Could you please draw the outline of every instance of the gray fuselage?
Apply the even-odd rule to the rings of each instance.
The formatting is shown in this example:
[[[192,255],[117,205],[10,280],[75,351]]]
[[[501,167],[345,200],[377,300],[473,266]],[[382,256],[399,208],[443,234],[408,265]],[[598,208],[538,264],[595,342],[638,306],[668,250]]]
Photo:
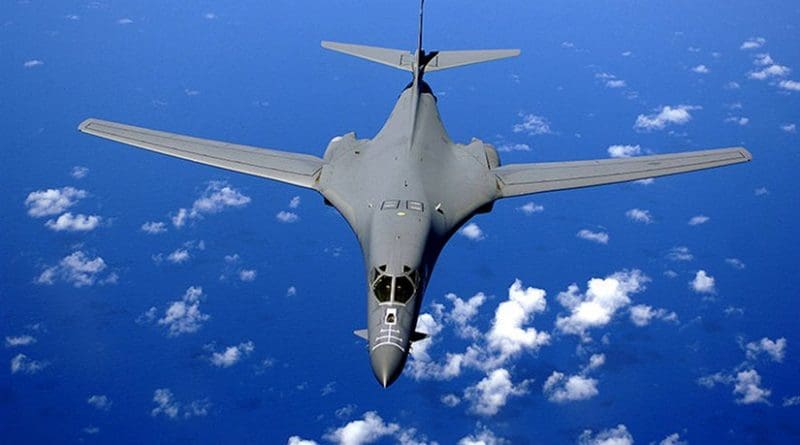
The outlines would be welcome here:
[[[424,292],[437,258],[447,240],[469,217],[494,200],[497,194],[496,178],[489,170],[498,164],[495,148],[478,140],[466,145],[452,143],[441,122],[435,98],[423,82],[424,89],[413,85],[402,92],[387,122],[373,139],[357,139],[353,133],[332,140],[325,154],[326,163],[320,175],[319,190],[331,204],[341,212],[358,237],[366,261],[368,340],[373,371],[381,384],[388,386],[400,375],[410,349]]]

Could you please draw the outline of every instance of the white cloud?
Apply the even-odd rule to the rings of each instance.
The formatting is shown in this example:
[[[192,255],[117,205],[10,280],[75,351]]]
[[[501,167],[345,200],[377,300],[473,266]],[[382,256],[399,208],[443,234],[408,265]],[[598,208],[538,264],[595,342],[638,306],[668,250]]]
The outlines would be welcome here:
[[[694,258],[688,247],[682,246],[677,246],[672,248],[668,254],[667,258],[672,261],[692,261]]]
[[[529,135],[534,135],[551,134],[552,132],[548,120],[543,117],[532,114],[519,113],[519,117],[522,118],[522,122],[514,125],[512,129],[514,133],[525,133]]]
[[[768,399],[772,390],[760,387],[761,383],[761,377],[755,369],[745,370],[737,373],[733,391],[734,395],[741,396],[735,401],[740,404],[769,403]]]
[[[232,366],[238,362],[244,357],[253,352],[255,346],[251,340],[237,345],[227,347],[223,352],[214,352],[211,357],[210,360],[213,365],[226,368]]]
[[[746,266],[744,262],[737,258],[726,258],[725,261],[728,264],[733,268],[741,270],[746,268]]]
[[[696,274],[694,279],[690,283],[691,287],[695,292],[700,293],[715,293],[715,278],[709,275],[703,270],[699,270]]]
[[[99,433],[100,431],[101,430],[97,427],[93,426],[87,426],[82,429],[82,432],[88,435],[95,435]]]
[[[532,148],[527,144],[521,143],[517,143],[513,144],[502,144],[496,149],[500,152],[528,151]]]
[[[767,53],[762,53],[756,55],[753,61],[754,64],[758,66],[769,66],[774,64],[774,61],[771,56]]]
[[[754,195],[757,196],[764,196],[769,194],[769,190],[765,187],[761,186],[763,187],[756,188],[754,191]]]
[[[239,277],[241,281],[246,282],[251,282],[255,280],[257,276],[257,271],[252,269],[243,269],[239,271]]]
[[[184,264],[192,258],[192,252],[205,250],[205,242],[202,240],[197,241],[193,240],[183,243],[182,247],[177,248],[165,256],[161,253],[152,256],[153,261],[157,264],[161,263],[165,260],[173,264]]]
[[[548,378],[543,386],[543,392],[551,402],[562,403],[573,401],[586,400],[595,396],[600,392],[597,389],[598,380],[592,378],[588,378],[580,375],[572,375],[568,377],[562,373],[554,371]]]
[[[476,294],[466,301],[461,299],[456,295],[452,293],[448,293],[444,297],[453,303],[453,310],[448,314],[448,318],[456,324],[459,335],[463,338],[476,338],[480,333],[477,329],[469,325],[472,318],[477,314],[480,307],[486,300],[485,294],[481,293]]]
[[[51,219],[47,221],[45,225],[52,230],[57,231],[67,231],[74,232],[78,231],[83,232],[90,231],[96,228],[101,223],[101,217],[94,215],[89,215],[89,216],[81,214],[73,215],[70,211],[61,215],[55,220]]]
[[[784,132],[791,133],[795,133],[796,131],[796,124],[792,123],[788,123],[790,124],[784,124],[780,127]]]
[[[622,88],[626,86],[626,82],[623,80],[618,78],[614,75],[610,73],[603,72],[595,74],[595,77],[604,81],[606,88]]]
[[[88,195],[86,191],[73,188],[74,187],[64,187],[60,189],[51,189],[35,191],[30,193],[25,200],[25,204],[28,208],[28,214],[36,218],[58,214],[63,212]]]
[[[187,209],[181,207],[171,219],[173,224],[176,228],[180,228],[184,226],[189,217],[189,213]]]
[[[766,353],[774,362],[782,362],[785,356],[785,352],[787,341],[785,338],[781,338],[774,340],[765,337],[756,342],[749,342],[746,346],[746,355],[749,360],[755,360],[762,353]]]
[[[648,210],[639,209],[637,208],[628,210],[625,214],[625,216],[634,221],[649,224],[653,222],[653,218],[651,214]]]
[[[646,131],[659,130],[663,129],[668,125],[672,124],[677,125],[683,125],[689,122],[692,117],[690,111],[701,109],[703,107],[691,105],[678,105],[674,107],[670,106],[664,106],[655,113],[648,115],[639,115],[634,125],[634,129]]]
[[[371,411],[365,413],[363,419],[352,421],[341,427],[326,434],[325,439],[340,445],[360,445],[374,442],[383,437],[393,435],[400,430],[400,426],[395,423],[385,423],[381,417],[375,412]]]
[[[467,388],[464,394],[465,399],[471,402],[471,411],[477,414],[485,416],[491,416],[497,414],[502,407],[506,405],[509,397],[525,395],[528,392],[527,387],[530,381],[526,380],[515,386],[511,381],[509,372],[505,369],[501,368],[493,371],[475,385]]]
[[[799,81],[789,80],[783,80],[779,82],[779,86],[784,89],[792,91],[800,91],[800,83]]]
[[[791,71],[788,67],[782,65],[774,64],[766,67],[760,70],[748,72],[748,77],[756,80],[765,80],[772,77],[784,77],[788,75]]]
[[[288,297],[292,297],[296,295],[297,295],[297,290],[295,286],[291,286],[287,289],[286,296]]]
[[[412,359],[407,368],[410,375],[415,379],[424,379],[447,380],[451,379],[460,375],[462,366],[464,359],[464,354],[454,354],[448,353],[445,362],[441,364],[432,361],[431,357],[428,352],[428,348],[432,345],[437,334],[442,330],[443,326],[430,313],[424,313],[419,316],[417,323],[416,331],[428,334],[427,338],[414,343],[411,353]],[[448,319],[453,319],[449,315]]]
[[[526,215],[532,215],[536,213],[544,212],[544,206],[536,204],[533,202],[529,202],[517,208],[517,210],[522,211]]]
[[[548,344],[551,336],[545,332],[539,332],[533,327],[523,328],[528,323],[535,313],[542,313],[546,307],[545,290],[529,287],[523,288],[521,281],[517,278],[508,291],[508,300],[499,304],[496,310],[492,326],[486,337],[490,349],[499,353],[501,364],[508,358],[518,354],[524,350],[537,350],[542,346]]]
[[[789,407],[796,406],[800,405],[800,395],[795,395],[797,396],[788,397],[784,398],[782,406],[785,407]]]
[[[19,336],[5,336],[5,344],[6,348],[9,348],[27,346],[36,343],[37,339],[29,335],[23,335]]]
[[[484,428],[483,430],[467,436],[460,439],[457,445],[508,445],[510,442],[502,438],[497,436],[491,431]]]
[[[128,18],[122,18],[118,20],[117,19],[117,24],[122,25],[128,25],[134,23],[134,22],[132,19]]]
[[[693,226],[704,224],[710,220],[710,218],[704,215],[698,215],[691,217],[689,221],[688,220],[688,225]]]
[[[146,222],[142,225],[140,229],[144,232],[148,234],[160,234],[166,232],[167,230],[165,223],[161,222],[156,222],[150,221],[152,222]]]
[[[94,285],[98,281],[99,275],[108,267],[102,257],[89,258],[83,251],[77,251],[60,260],[58,265],[48,267],[34,280],[38,284],[53,285],[57,280],[61,280],[71,284],[77,288]],[[112,284],[116,282],[116,274],[112,273],[100,280],[101,284],[111,283]]]
[[[315,441],[311,440],[303,439],[298,436],[291,436],[288,440],[287,445],[317,445],[319,444]]]
[[[158,320],[158,325],[163,325],[167,327],[169,336],[178,336],[182,334],[191,333],[195,332],[201,328],[203,323],[211,317],[207,314],[203,314],[200,310],[200,300],[203,295],[202,287],[195,287],[193,286],[188,288],[180,300],[171,302],[164,314],[162,318]]]
[[[573,401],[586,400],[595,396],[599,393],[597,388],[598,380],[587,377],[588,373],[599,368],[604,365],[606,358],[604,354],[593,354],[590,358],[588,363],[582,370],[580,374],[568,376],[561,372],[555,371],[548,377],[543,386],[543,392],[551,402],[560,403],[564,403]]]
[[[744,50],[755,49],[762,47],[766,43],[766,39],[762,37],[751,37],[745,41],[741,44],[740,49]]]
[[[11,359],[10,366],[11,374],[21,373],[28,374],[33,374],[37,373],[46,367],[49,363],[30,359],[27,355],[20,353]]]
[[[646,326],[650,323],[652,319],[658,319],[666,321],[677,321],[677,313],[668,311],[664,308],[654,309],[648,305],[641,304],[630,307],[630,319],[635,325],[641,327]]]
[[[719,372],[698,378],[697,384],[706,388],[713,388],[717,384],[723,384],[728,385],[733,383],[734,379],[732,376]]]
[[[680,436],[678,433],[674,433],[666,437],[661,441],[660,440],[659,445],[687,445],[687,442],[683,441],[680,440]]]
[[[440,398],[441,402],[445,405],[452,408],[460,404],[461,400],[457,395],[451,393],[445,395]]]
[[[725,119],[724,122],[728,123],[732,123],[736,124],[740,126],[745,126],[749,123],[750,119],[746,117],[736,116],[732,116]]]
[[[188,219],[196,219],[201,218],[205,215],[219,213],[229,207],[238,208],[246,206],[252,199],[234,188],[221,181],[211,181],[201,196],[195,201],[190,209],[180,208],[172,219],[173,224],[179,228],[186,224]]]
[[[167,417],[173,419],[178,418],[182,410],[184,418],[207,416],[211,404],[205,399],[192,401],[184,406],[175,399],[173,393],[168,388],[161,388],[154,391],[153,401],[157,406],[151,410],[151,416],[155,417],[162,414]]]
[[[185,262],[190,259],[190,255],[188,249],[178,248],[172,252],[166,257],[167,261],[168,261],[174,264],[180,264]]]
[[[696,73],[701,74],[706,74],[710,73],[710,69],[705,65],[703,63],[692,68],[691,70]]]
[[[471,222],[459,230],[459,234],[473,241],[479,241],[484,239],[485,237],[484,233],[479,226],[475,222]]]
[[[113,403],[106,395],[92,395],[87,399],[87,403],[95,408],[99,410],[106,411],[110,410]]]
[[[634,156],[641,154],[641,145],[612,145],[608,147],[607,151],[610,157],[615,158],[626,158]]]
[[[26,68],[32,68],[40,66],[41,66],[45,63],[42,60],[34,59],[30,60],[28,60],[23,63],[23,67]]]
[[[605,86],[608,88],[616,89],[617,88],[623,88],[627,86],[625,80],[619,79],[610,79],[606,81]]]
[[[729,81],[729,82],[725,84],[724,88],[728,90],[737,90],[741,88],[740,84],[738,82],[734,81]]]
[[[598,432],[594,437],[591,430],[584,430],[578,439],[578,445],[633,445],[634,441],[633,437],[628,431],[625,425],[621,424],[616,427]]]
[[[290,200],[289,207],[290,208],[295,209],[299,207],[301,203],[301,199],[300,196],[295,196]]]
[[[217,18],[217,16],[215,13],[211,12],[207,12],[203,14],[203,17],[208,20],[212,20]]]
[[[416,331],[428,334],[427,338],[414,343],[411,353],[412,359],[407,368],[410,375],[415,379],[425,379],[448,380],[460,375],[462,365],[464,358],[464,354],[452,354],[448,353],[446,360],[442,365],[433,361],[428,353],[428,349],[433,343],[435,336],[442,330],[443,326],[429,313],[423,313],[418,317]]]
[[[81,179],[87,176],[90,169],[84,166],[74,166],[71,170],[71,176],[76,179]]]
[[[299,220],[299,217],[295,212],[281,211],[276,214],[277,220],[283,223],[293,223]]]
[[[617,311],[631,303],[630,295],[645,290],[645,285],[650,279],[638,270],[616,272],[604,279],[598,278],[593,278],[587,282],[587,290],[585,294],[581,294],[576,284],[570,285],[566,291],[560,293],[557,298],[564,307],[570,310],[570,316],[559,316],[556,321],[556,328],[564,333],[580,335],[588,339],[586,332],[589,329],[604,326],[610,322]]]
[[[576,235],[576,236],[585,240],[592,241],[601,244],[608,244],[610,236],[605,232],[594,232],[590,230],[586,229],[581,229]]]
[[[590,356],[589,363],[583,368],[583,374],[597,369],[605,364],[606,358],[605,354],[593,354]]]
[[[656,179],[652,178],[647,178],[645,179],[633,181],[635,183],[641,185],[650,185],[654,183]]]
[[[509,299],[497,306],[491,329],[484,335],[468,324],[486,297],[480,293],[465,301],[453,295],[447,298],[454,302],[454,309],[452,313],[446,313],[443,305],[434,303],[434,315],[424,313],[420,315],[417,326],[417,331],[429,333],[429,338],[415,343],[411,353],[411,359],[407,370],[412,377],[419,380],[424,379],[448,380],[460,375],[463,368],[470,367],[487,373],[504,366],[507,361],[525,351],[536,351],[541,347],[549,343],[550,335],[527,325],[535,313],[544,311],[546,303],[544,290],[531,288],[524,289],[518,279],[509,287]],[[447,353],[444,360],[434,363],[427,351],[435,340],[435,336],[443,329],[442,319],[454,327],[460,336],[474,340],[463,353]]]

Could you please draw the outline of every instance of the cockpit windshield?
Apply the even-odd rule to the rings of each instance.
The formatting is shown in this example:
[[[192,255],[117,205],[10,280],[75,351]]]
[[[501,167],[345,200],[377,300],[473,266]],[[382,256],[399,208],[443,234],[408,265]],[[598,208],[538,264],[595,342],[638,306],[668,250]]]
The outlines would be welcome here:
[[[372,287],[374,293],[379,302],[384,303],[392,302],[402,304],[406,304],[413,298],[417,291],[419,275],[416,271],[406,266],[403,269],[405,274],[397,276],[387,274],[385,265],[379,268],[375,268],[370,275],[373,278]]]
[[[374,284],[373,289],[376,296],[379,301],[383,303],[385,302],[389,302],[391,298],[392,286],[392,277],[387,275],[381,275]]]

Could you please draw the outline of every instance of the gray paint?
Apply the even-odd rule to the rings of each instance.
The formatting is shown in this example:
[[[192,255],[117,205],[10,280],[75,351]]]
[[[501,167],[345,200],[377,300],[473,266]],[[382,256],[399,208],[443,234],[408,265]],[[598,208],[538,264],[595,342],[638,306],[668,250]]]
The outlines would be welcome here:
[[[316,190],[344,216],[358,238],[366,264],[367,330],[358,330],[355,334],[367,339],[373,372],[384,388],[395,381],[403,369],[412,342],[425,337],[415,329],[425,289],[439,254],[450,236],[474,214],[490,210],[493,201],[505,197],[613,183],[673,174],[749,161],[752,157],[743,147],[634,158],[499,166],[499,157],[492,146],[476,139],[467,144],[452,143],[442,124],[434,96],[422,79],[428,62],[437,70],[518,55],[518,50],[427,52],[422,50],[420,30],[420,45],[415,53],[357,45],[323,42],[324,47],[413,72],[413,83],[402,92],[390,116],[378,134],[373,139],[358,139],[354,133],[334,138],[325,151],[323,158],[189,137],[89,118],[78,126],[80,131],[160,153],[225,169],[288,183]],[[372,287],[375,270],[385,266],[382,274],[400,277],[417,270],[416,292],[405,304],[395,301],[379,302]],[[397,208],[385,209],[384,202],[397,202]]]

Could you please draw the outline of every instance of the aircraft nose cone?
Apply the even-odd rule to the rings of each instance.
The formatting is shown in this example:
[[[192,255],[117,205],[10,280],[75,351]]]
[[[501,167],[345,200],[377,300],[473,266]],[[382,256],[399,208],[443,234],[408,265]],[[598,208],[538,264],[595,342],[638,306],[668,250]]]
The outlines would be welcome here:
[[[398,348],[392,345],[382,345],[371,351],[371,363],[374,374],[379,383],[385,388],[392,384],[398,378],[402,371],[405,359],[405,354]]]

